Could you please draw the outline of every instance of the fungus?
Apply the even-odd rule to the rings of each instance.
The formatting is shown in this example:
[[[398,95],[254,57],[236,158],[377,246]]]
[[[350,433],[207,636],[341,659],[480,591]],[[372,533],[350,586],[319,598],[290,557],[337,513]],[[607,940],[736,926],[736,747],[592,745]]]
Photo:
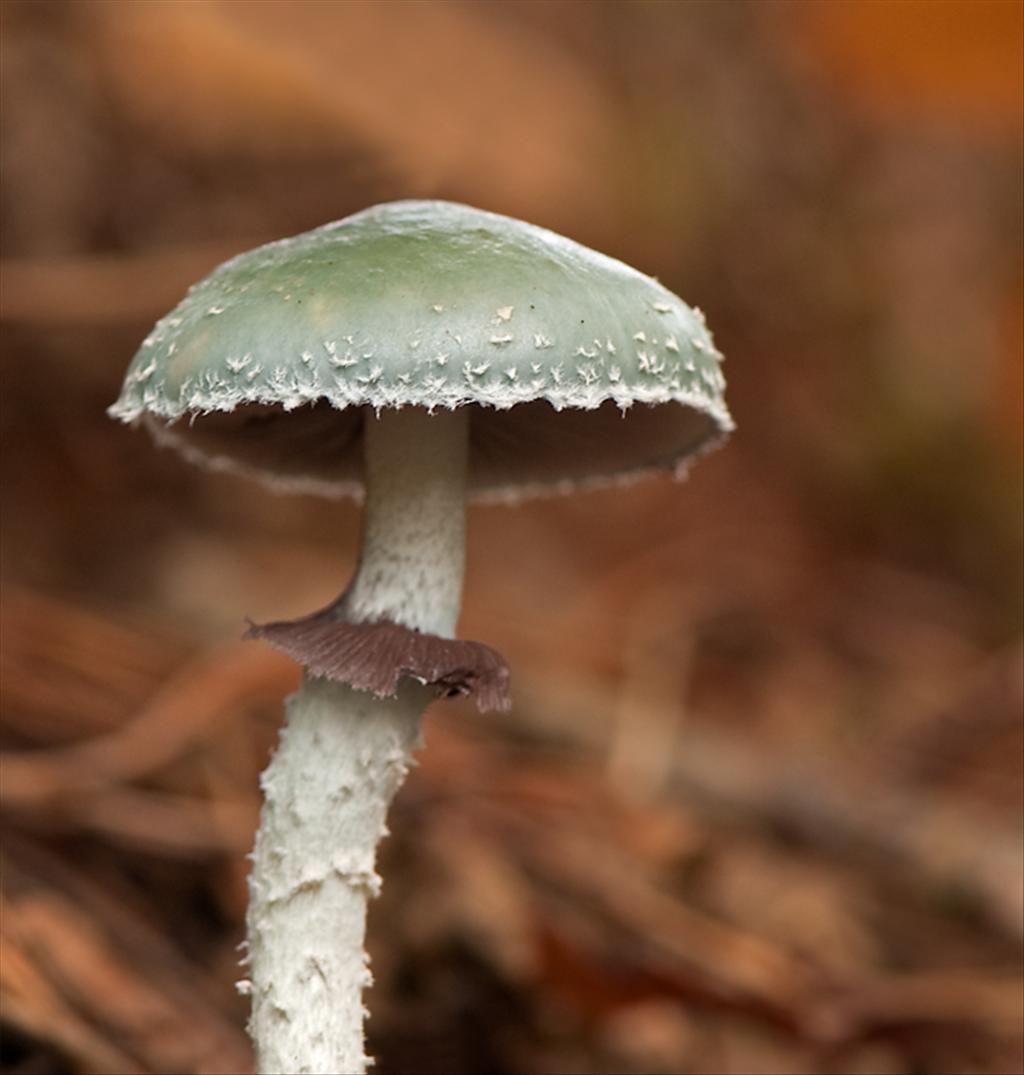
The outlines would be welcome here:
[[[240,255],[211,272],[145,339],[129,368],[113,417],[144,424],[156,438],[197,463],[249,474],[286,490],[365,496],[362,548],[354,578],[334,604],[300,620],[250,626],[249,634],[291,655],[307,669],[301,689],[290,699],[278,749],[262,780],[264,804],[253,856],[248,927],[252,1034],[260,1072],[364,1072],[362,989],[371,981],[364,954],[366,901],[380,887],[374,861],[386,814],[418,744],[421,715],[433,695],[470,694],[482,710],[508,707],[508,669],[499,654],[482,643],[453,639],[462,594],[466,496],[509,500],[669,471],[681,475],[690,460],[719,442],[731,428],[716,351],[701,315],[653,279],[557,234],[508,218],[443,201],[389,203]]]

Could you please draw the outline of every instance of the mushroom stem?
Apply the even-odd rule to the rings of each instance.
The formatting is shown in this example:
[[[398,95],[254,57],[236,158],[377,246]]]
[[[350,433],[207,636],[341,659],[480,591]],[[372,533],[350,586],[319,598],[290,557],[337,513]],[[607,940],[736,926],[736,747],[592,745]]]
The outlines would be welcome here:
[[[399,410],[367,411],[364,428],[366,496],[363,537],[358,569],[339,606],[340,618],[353,622],[388,620],[406,627],[443,637],[452,637],[461,604],[465,539],[465,494],[468,442],[468,408],[433,413],[412,407]]]
[[[299,691],[290,698],[278,748],[262,779],[264,803],[253,855],[247,924],[252,1010],[249,1024],[259,1073],[364,1073],[369,1060],[364,1056],[362,989],[371,982],[364,945],[367,900],[380,889],[374,861],[390,803],[403,780],[420,737],[420,719],[434,692],[406,677],[394,697],[382,698],[308,673]],[[367,417],[365,447],[367,497],[362,550],[356,576],[332,614],[356,622],[387,619],[416,630],[451,635],[459,612],[464,560],[464,498],[468,429],[464,413],[408,410]]]

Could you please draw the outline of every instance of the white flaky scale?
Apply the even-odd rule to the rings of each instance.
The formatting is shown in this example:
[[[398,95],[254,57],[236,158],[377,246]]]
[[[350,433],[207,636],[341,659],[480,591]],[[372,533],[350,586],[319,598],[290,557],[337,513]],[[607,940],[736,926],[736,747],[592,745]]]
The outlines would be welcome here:
[[[696,378],[692,355],[670,367],[661,354],[679,351],[678,337],[656,330],[661,346],[647,341],[652,312],[672,317],[665,327],[703,324],[703,318],[645,274],[544,229],[448,202],[411,201],[382,205],[297,237],[242,254],[217,269],[152,331],[134,358],[112,416],[145,423],[158,439],[197,461],[244,472],[292,490],[365,495],[363,541],[355,575],[324,628],[369,629],[384,625],[420,640],[452,640],[461,600],[467,496],[506,498],[637,478],[654,470],[672,472],[721,441],[732,427],[717,371]],[[263,783],[265,798],[250,880],[250,1025],[259,1072],[365,1072],[362,993],[370,979],[363,950],[367,901],[380,887],[374,861],[389,802],[401,783],[418,743],[421,712],[434,695],[426,676],[398,675],[392,694],[354,688],[351,672],[310,673],[288,704],[287,724]],[[164,354],[152,355],[171,330],[188,358],[188,377]],[[224,319],[225,297],[253,285],[248,298]],[[619,352],[639,357],[607,367],[602,358]],[[461,377],[441,373],[454,353]],[[315,292],[316,303],[278,301]],[[272,422],[248,422],[252,414],[274,414]],[[530,331],[502,332],[522,320]],[[280,627],[299,630],[311,617]]]
[[[135,383],[141,383],[146,381],[157,371],[158,364],[155,358],[154,358],[144,366],[140,367],[133,375]]]
[[[241,373],[250,363],[252,359],[251,352],[239,357],[227,357],[225,364],[229,371],[235,374]]]
[[[647,374],[657,375],[663,372],[666,367],[665,363],[656,353],[641,350],[637,352],[637,364],[640,371]]]

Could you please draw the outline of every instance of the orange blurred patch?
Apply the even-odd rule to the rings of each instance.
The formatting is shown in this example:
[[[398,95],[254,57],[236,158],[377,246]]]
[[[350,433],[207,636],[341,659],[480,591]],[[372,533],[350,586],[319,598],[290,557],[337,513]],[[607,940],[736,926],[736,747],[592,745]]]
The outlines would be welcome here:
[[[775,23],[796,45],[802,59],[860,105],[884,114],[920,110],[958,122],[979,122],[1000,126],[1019,125],[1024,110],[1024,64],[1021,45],[1024,34],[1024,6],[1016,0],[900,0],[896,2],[864,2],[860,0],[832,0],[826,3],[784,4],[785,17]]]

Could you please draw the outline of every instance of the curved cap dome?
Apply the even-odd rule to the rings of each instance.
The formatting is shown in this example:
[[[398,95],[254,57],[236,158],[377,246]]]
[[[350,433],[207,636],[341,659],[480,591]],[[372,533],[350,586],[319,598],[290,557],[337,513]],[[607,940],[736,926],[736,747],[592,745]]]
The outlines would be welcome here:
[[[471,416],[470,487],[476,493],[515,494],[675,469],[731,430],[718,354],[701,315],[649,276],[550,231],[502,216],[447,202],[406,201],[383,204],[306,233],[257,248],[220,265],[157,324],[135,355],[112,415],[127,421],[144,420],[158,438],[207,465],[242,470],[305,492],[358,493],[361,485],[360,431],[365,409],[414,405],[432,409],[477,404]]]

